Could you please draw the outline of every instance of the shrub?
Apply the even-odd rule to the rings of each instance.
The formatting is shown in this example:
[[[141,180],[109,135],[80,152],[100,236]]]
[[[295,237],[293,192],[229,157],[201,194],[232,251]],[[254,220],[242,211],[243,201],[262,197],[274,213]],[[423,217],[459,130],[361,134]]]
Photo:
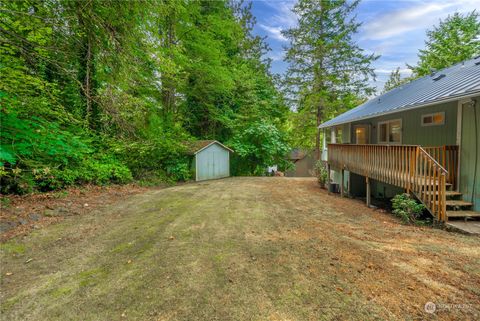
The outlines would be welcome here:
[[[232,171],[234,175],[264,175],[268,166],[278,165],[279,170],[286,170],[292,166],[291,162],[287,161],[285,156],[289,153],[290,147],[287,142],[287,138],[283,132],[273,124],[265,121],[256,121],[247,125],[249,126],[236,128],[233,136],[227,143],[235,152],[232,158]]]
[[[59,124],[55,122],[49,122],[33,116],[29,119],[25,119],[20,117],[14,113],[6,113],[2,111],[0,114],[0,118],[2,126],[0,133],[1,142],[0,147],[0,166],[4,166],[7,164],[12,168],[20,162],[22,166],[34,168],[41,164],[68,165],[76,162],[80,160],[92,151],[83,137],[73,134],[81,129],[75,128],[61,128]]]
[[[320,160],[316,162],[316,166],[315,166],[317,177],[319,183],[322,187],[326,185],[328,182],[327,183],[328,174],[326,164],[321,160]]]
[[[399,194],[395,196],[392,200],[393,214],[400,218],[404,224],[415,223],[417,219],[422,212],[425,208],[423,204],[417,203],[417,201],[411,198],[409,194],[403,193],[404,194]]]
[[[192,176],[192,172],[190,169],[189,162],[187,158],[183,158],[185,159],[180,159],[175,161],[170,164],[167,164],[166,169],[168,175],[175,181],[188,181]]]
[[[75,182],[83,183],[91,183],[103,185],[113,182],[114,183],[125,183],[132,180],[132,175],[128,167],[115,160],[110,158],[109,158],[99,160],[95,159],[89,159],[83,162],[81,166],[72,172],[68,172],[67,180],[65,182],[71,181],[76,176]]]
[[[5,194],[12,193],[21,195],[30,193],[34,191],[35,182],[33,176],[31,172],[23,172],[20,168],[16,168],[12,170],[4,170],[0,171],[0,193]]]

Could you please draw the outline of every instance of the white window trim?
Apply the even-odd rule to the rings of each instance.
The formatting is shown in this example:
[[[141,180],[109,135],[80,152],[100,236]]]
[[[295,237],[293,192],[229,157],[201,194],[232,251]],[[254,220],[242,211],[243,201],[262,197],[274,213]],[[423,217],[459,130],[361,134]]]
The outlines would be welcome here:
[[[403,122],[401,118],[399,119],[393,119],[385,121],[378,122],[377,125],[377,142],[378,144],[397,145],[401,145],[403,140]],[[380,138],[380,125],[385,124],[387,124],[387,138],[388,140],[389,127],[389,123],[394,122],[395,122],[398,121],[400,122],[401,131],[400,136],[400,142],[381,141]]]
[[[445,124],[445,112],[435,112],[437,113],[423,114],[422,113],[421,120],[421,126],[424,127],[437,126],[441,126]],[[443,117],[443,119],[442,123],[433,123],[433,118],[435,115],[439,115],[440,113]],[[432,123],[428,124],[425,124],[424,121],[425,118],[431,116],[432,118]]]

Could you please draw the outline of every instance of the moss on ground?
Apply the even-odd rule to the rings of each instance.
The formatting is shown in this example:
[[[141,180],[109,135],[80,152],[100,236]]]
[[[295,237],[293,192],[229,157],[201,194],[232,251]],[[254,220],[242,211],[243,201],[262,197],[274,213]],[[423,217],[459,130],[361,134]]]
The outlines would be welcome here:
[[[24,254],[26,250],[26,246],[24,244],[18,243],[15,241],[9,241],[0,245],[0,251],[4,252],[7,254]]]
[[[385,320],[424,319],[428,317],[422,309],[425,302],[439,300],[468,303],[479,295],[472,284],[480,284],[480,277],[474,273],[480,256],[478,245],[469,238],[436,230],[404,226],[385,214],[379,214],[350,200],[340,200],[317,189],[314,180],[275,178],[233,178],[201,184],[191,184],[138,195],[94,215],[70,217],[62,222],[19,239],[2,244],[2,270],[14,272],[9,276],[2,275],[2,317],[11,320],[343,320]],[[470,311],[458,310],[443,311],[439,319],[473,319],[479,308]],[[445,250],[445,240],[451,247],[462,248],[463,252]],[[445,274],[434,273],[440,269],[456,272]],[[26,265],[26,254],[31,255],[33,260]],[[428,277],[436,282],[426,283]]]

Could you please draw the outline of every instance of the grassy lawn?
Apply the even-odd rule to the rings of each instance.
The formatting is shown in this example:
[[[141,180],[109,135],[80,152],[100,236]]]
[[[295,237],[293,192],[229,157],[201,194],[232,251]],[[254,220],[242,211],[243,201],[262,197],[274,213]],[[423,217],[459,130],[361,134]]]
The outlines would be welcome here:
[[[263,178],[232,178],[145,192],[87,215],[69,217],[63,221],[1,244],[1,319],[6,320],[347,320],[480,319],[480,239],[435,229],[404,226],[388,214],[366,208],[361,202],[332,196],[319,189],[313,179]],[[424,312],[424,304],[430,301],[437,303],[437,311],[432,315]]]

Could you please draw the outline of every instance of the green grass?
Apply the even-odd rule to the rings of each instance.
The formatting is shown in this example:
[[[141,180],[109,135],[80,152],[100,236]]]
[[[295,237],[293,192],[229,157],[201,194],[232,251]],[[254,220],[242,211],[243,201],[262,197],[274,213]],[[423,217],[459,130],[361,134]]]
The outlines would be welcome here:
[[[1,244],[3,271],[12,271],[14,275],[2,276],[2,317],[6,320],[325,320],[346,320],[401,320],[426,317],[418,307],[429,297],[433,301],[439,294],[437,289],[422,287],[421,281],[413,281],[418,291],[411,291],[405,285],[405,280],[418,280],[418,275],[409,275],[393,263],[400,262],[405,266],[419,256],[383,249],[388,244],[414,244],[418,239],[441,240],[447,238],[452,246],[463,246],[469,254],[444,260],[439,255],[434,265],[439,268],[448,261],[456,272],[449,284],[458,284],[456,300],[467,300],[476,291],[461,284],[474,284],[480,280],[455,262],[469,262],[464,266],[471,272],[480,255],[471,239],[436,230],[420,232],[413,227],[397,224],[391,232],[383,227],[383,218],[378,221],[355,210],[348,212],[349,205],[344,205],[341,215],[330,203],[334,198],[308,187],[310,183],[293,183],[285,179],[237,178],[210,182],[206,184],[189,184],[145,193],[89,215],[70,217],[62,222],[34,232],[26,237]],[[438,251],[440,242],[412,249],[423,253]],[[458,311],[448,317],[469,318]],[[25,265],[26,252],[33,261]],[[377,269],[367,268],[371,262]]]
[[[26,245],[19,243],[16,242],[18,241],[11,241],[4,243],[0,244],[0,251],[4,252],[8,254],[24,254],[26,250]]]

